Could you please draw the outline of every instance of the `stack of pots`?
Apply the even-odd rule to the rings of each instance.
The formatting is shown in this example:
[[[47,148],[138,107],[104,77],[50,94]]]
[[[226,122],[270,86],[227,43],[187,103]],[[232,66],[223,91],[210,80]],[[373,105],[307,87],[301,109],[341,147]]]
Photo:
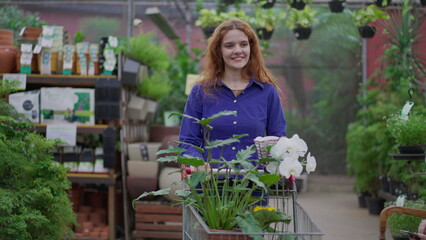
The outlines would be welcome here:
[[[12,73],[16,72],[16,68],[15,61],[17,54],[17,49],[13,44],[13,31],[0,29],[0,73]]]
[[[37,43],[41,33],[42,33],[42,28],[38,27],[24,27],[26,28],[22,31],[21,36],[17,41],[19,50],[21,45],[21,44],[25,43],[26,44],[31,44],[33,49]],[[37,73],[38,71],[38,54],[34,55],[32,59],[31,65],[31,69],[32,73]],[[19,71],[20,69],[20,63],[21,53],[22,52],[18,51],[18,55],[16,59],[17,70]]]

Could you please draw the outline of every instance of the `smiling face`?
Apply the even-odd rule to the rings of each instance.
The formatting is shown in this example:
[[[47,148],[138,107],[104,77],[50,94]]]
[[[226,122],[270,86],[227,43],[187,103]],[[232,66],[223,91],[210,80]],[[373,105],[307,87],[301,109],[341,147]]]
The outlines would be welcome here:
[[[245,67],[249,60],[250,56],[250,46],[248,38],[241,30],[234,29],[227,32],[224,36],[222,40],[221,47],[221,51],[224,63],[225,63],[225,70],[240,70]]]

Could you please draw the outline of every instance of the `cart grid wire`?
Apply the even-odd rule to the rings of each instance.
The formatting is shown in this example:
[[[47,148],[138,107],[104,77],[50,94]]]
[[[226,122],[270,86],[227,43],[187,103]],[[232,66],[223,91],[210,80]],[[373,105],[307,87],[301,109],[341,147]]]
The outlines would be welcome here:
[[[274,225],[276,232],[272,233],[267,232],[243,233],[240,231],[224,231],[222,230],[218,232],[209,228],[193,206],[183,205],[183,240],[249,240],[254,239],[250,236],[261,236],[267,240],[321,240],[324,234],[311,219],[307,213],[299,203],[297,203],[297,193],[294,181],[292,190],[286,190],[283,192],[279,192],[275,195],[269,196],[268,205],[276,208],[292,218],[290,224],[279,223]]]

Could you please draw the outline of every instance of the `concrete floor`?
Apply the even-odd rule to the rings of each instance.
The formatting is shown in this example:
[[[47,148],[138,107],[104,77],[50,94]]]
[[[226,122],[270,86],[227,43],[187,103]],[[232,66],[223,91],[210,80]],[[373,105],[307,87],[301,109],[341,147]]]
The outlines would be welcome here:
[[[298,201],[308,213],[312,220],[325,234],[321,240],[377,240],[379,235],[379,216],[369,214],[367,208],[359,208],[356,194],[352,190],[353,179],[343,176],[317,176],[313,174],[308,177],[308,185],[306,190],[298,194]],[[392,239],[388,231],[385,239]]]

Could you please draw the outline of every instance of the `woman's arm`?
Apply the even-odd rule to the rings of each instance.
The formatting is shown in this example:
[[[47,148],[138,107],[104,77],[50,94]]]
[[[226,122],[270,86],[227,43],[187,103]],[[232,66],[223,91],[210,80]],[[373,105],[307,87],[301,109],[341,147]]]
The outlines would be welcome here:
[[[268,97],[267,116],[266,135],[267,136],[280,136],[278,137],[286,136],[286,122],[283,111],[278,93],[276,89],[276,88],[271,85],[270,87],[272,87],[271,91]]]

